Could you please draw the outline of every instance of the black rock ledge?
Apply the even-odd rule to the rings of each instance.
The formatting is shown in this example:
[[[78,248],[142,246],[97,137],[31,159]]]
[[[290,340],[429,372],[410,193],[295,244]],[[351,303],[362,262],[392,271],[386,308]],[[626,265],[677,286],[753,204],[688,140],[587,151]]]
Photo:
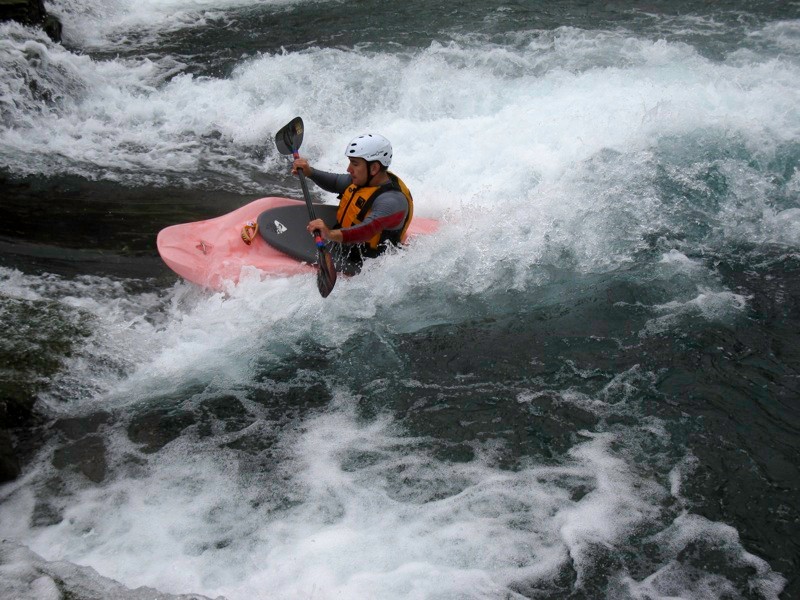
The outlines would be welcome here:
[[[0,0],[0,21],[4,21],[13,20],[25,25],[41,27],[54,42],[61,42],[62,26],[60,21],[54,16],[48,14],[44,6],[44,0]]]

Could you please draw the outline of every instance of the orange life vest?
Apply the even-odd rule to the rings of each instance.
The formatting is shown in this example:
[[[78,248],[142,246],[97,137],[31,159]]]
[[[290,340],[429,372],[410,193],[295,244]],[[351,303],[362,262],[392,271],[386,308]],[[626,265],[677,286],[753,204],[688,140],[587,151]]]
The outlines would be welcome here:
[[[408,227],[413,217],[413,201],[411,193],[405,184],[393,173],[387,171],[390,181],[380,186],[368,186],[360,187],[353,185],[349,186],[341,195],[337,216],[337,228],[348,228],[363,222],[369,214],[375,199],[382,193],[391,190],[398,190],[404,195],[408,203],[408,208],[405,220],[401,229],[381,231],[363,245],[366,256],[378,256],[386,247],[387,241],[397,245],[405,242]]]

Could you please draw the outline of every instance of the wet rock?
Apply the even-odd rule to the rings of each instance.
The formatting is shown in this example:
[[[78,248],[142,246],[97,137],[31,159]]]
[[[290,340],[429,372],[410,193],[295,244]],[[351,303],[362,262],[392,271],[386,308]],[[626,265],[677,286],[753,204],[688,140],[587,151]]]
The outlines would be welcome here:
[[[52,463],[57,469],[72,468],[81,473],[95,483],[100,483],[105,479],[107,468],[105,445],[102,438],[96,435],[88,435],[71,444],[56,449],[53,455]]]
[[[57,17],[48,14],[42,23],[42,28],[51,40],[56,42],[60,42],[62,38],[62,25],[60,21]]]
[[[147,453],[153,453],[180,436],[182,431],[195,423],[195,416],[190,412],[181,410],[163,409],[136,416],[128,427],[128,436],[131,441],[141,445],[140,451]]]
[[[39,416],[34,413],[33,406],[34,402],[32,398],[24,394],[17,397],[13,393],[0,400],[0,483],[14,479],[20,474],[21,468],[19,441],[14,439],[14,433],[28,429],[32,429],[36,427],[40,420]],[[0,383],[0,389],[6,390],[5,386]],[[27,454],[26,450],[23,454]]]
[[[48,478],[43,484],[41,488],[41,493],[37,496],[32,514],[30,523],[31,527],[47,527],[56,525],[64,519],[64,504],[61,499],[67,497],[70,493],[69,488],[61,475],[59,474]]]
[[[224,396],[217,398],[213,398],[203,401],[200,408],[201,421],[198,430],[199,435],[206,437],[216,434],[236,432],[246,428],[255,421],[255,417],[249,414],[240,401],[232,396]]]
[[[0,0],[0,20],[14,20],[26,24],[41,23],[47,14],[43,0]]]
[[[62,26],[59,20],[55,17],[48,14],[45,8],[43,0],[0,0],[0,21],[13,20],[25,25],[33,25],[42,27],[51,39],[57,42],[61,41]]]
[[[9,481],[15,479],[20,474],[20,466],[15,453],[10,434],[6,431],[0,429],[0,482]]]
[[[109,421],[111,417],[109,413],[101,411],[93,414],[87,417],[73,417],[60,419],[54,423],[53,428],[63,434],[67,438],[71,440],[77,440],[88,434],[96,433],[99,427]]]
[[[64,366],[64,358],[70,355],[74,343],[89,334],[81,319],[65,306],[51,300],[32,300],[3,296],[0,300],[0,312],[6,326],[0,348],[0,455],[0,482],[16,478],[46,440],[44,427],[50,419],[45,407],[37,403],[38,396],[47,390],[50,381]]]

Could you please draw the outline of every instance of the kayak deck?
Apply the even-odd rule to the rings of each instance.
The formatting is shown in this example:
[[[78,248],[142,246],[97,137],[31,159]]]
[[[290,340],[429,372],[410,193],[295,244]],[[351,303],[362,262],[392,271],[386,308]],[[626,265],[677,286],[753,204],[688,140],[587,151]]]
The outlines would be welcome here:
[[[218,217],[202,221],[174,225],[161,230],[157,237],[157,247],[160,255],[169,268],[186,280],[214,290],[220,290],[226,281],[238,283],[243,267],[253,267],[268,275],[277,276],[290,276],[314,271],[315,267],[307,261],[299,260],[270,245],[259,235],[254,236],[249,246],[242,240],[242,229],[249,222],[257,222],[259,217],[264,211],[283,206],[306,206],[303,201],[278,197],[266,197],[254,201],[234,211]],[[415,217],[409,227],[409,235],[431,233],[439,227],[435,220]]]

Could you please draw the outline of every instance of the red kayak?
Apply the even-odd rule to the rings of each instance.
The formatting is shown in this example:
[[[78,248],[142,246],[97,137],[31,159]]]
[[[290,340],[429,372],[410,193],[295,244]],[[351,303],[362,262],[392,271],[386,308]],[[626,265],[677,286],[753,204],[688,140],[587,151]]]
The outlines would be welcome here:
[[[288,276],[315,271],[314,259],[316,248],[310,235],[305,231],[308,215],[306,204],[302,201],[277,197],[269,197],[256,200],[232,212],[212,219],[170,226],[158,233],[157,248],[164,262],[181,277],[196,284],[216,290],[221,289],[226,281],[237,283],[243,267],[253,267],[270,276]],[[437,220],[414,217],[408,229],[409,236],[432,233],[438,228]],[[316,215],[332,225],[335,220],[336,206],[315,204]],[[275,240],[279,249],[265,241],[264,236]]]

